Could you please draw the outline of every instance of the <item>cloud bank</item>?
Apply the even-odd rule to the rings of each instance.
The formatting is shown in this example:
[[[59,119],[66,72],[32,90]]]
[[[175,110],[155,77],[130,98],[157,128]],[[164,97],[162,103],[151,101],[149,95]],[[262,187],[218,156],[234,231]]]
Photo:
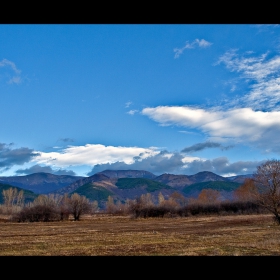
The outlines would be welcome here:
[[[156,175],[160,175],[164,173],[192,175],[202,171],[209,171],[218,174],[222,176],[232,176],[246,174],[253,174],[256,170],[257,166],[263,163],[263,161],[239,161],[232,163],[230,163],[227,157],[220,157],[210,160],[203,159],[197,158],[185,157],[179,153],[174,153],[169,157],[164,156],[168,151],[164,151],[156,155],[145,159],[141,161],[135,160],[135,163],[127,164],[123,162],[117,162],[110,164],[99,164],[95,165],[92,169],[87,175],[90,176],[96,173],[107,169],[116,170],[126,170],[130,169],[141,170],[145,170],[151,172]]]
[[[40,172],[49,173],[57,175],[70,175],[75,176],[76,174],[76,173],[70,170],[58,169],[60,170],[54,170],[52,167],[48,166],[41,166],[37,164],[29,168],[23,169],[18,169],[15,173],[19,175],[26,175]]]
[[[24,147],[13,149],[10,147],[14,144],[9,144],[9,145],[2,143],[0,143],[0,170],[3,171],[9,170],[12,166],[17,165],[22,165],[28,162],[29,162],[37,156],[39,156],[39,153],[34,151],[35,150],[25,147]]]
[[[70,146],[66,148],[59,152],[39,152],[39,154],[35,160],[39,163],[61,167],[66,167],[72,165],[91,165],[112,163],[122,161],[128,164],[132,163],[135,157],[137,156],[142,159],[160,152],[155,149],[157,148],[123,147],[107,146],[99,144],[87,144],[84,146]]]
[[[87,166],[92,169],[85,175],[90,176],[106,169],[111,169],[116,170],[120,169],[125,170],[132,169],[149,171],[156,175],[160,175],[164,173],[191,175],[203,171],[210,171],[223,176],[250,174],[256,171],[256,167],[263,161],[240,161],[232,163],[225,157],[220,157],[210,160],[205,159],[193,156],[185,156],[185,152],[193,152],[208,148],[226,148],[214,142],[205,142],[196,144],[185,148],[182,152],[172,152],[165,150],[161,151],[153,147],[149,148],[104,146],[99,144],[93,145],[78,146],[76,147],[72,146],[57,152],[44,153],[27,148],[11,149],[12,145],[0,144],[0,168],[0,172],[7,170],[14,165],[23,165],[26,163],[36,162],[33,166],[16,170],[15,173],[19,175],[26,174],[24,175],[40,172],[44,172],[59,175],[77,175],[74,171],[70,170],[78,166]]]

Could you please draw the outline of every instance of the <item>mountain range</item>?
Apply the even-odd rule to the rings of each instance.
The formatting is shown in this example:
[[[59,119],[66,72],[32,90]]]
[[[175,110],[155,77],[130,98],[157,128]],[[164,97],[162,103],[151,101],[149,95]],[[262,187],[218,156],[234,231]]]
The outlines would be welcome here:
[[[150,193],[155,197],[161,192],[166,197],[175,192],[179,193],[187,197],[196,197],[202,189],[207,188],[215,189],[220,191],[224,198],[230,198],[233,191],[243,183],[246,178],[251,178],[252,174],[234,176],[230,177],[224,177],[211,172],[205,171],[192,175],[178,175],[165,173],[158,176],[150,172],[143,170],[105,170],[88,177],[65,175],[57,175],[41,172],[23,176],[12,176],[0,177],[0,190],[2,194],[1,187],[5,189],[9,186],[28,191],[29,197],[31,192],[36,195],[53,193],[62,195],[66,193],[71,194],[75,192],[84,195],[92,201],[97,200],[100,204],[104,204],[107,200],[109,195],[115,199],[123,202],[127,199],[133,199],[143,194]]]
[[[63,175],[55,175],[50,173],[38,172],[40,173],[35,173],[27,175],[21,176],[12,176],[0,177],[0,183],[8,184],[32,191],[38,194],[45,194],[50,193],[56,190],[66,186],[84,177],[79,176]]]

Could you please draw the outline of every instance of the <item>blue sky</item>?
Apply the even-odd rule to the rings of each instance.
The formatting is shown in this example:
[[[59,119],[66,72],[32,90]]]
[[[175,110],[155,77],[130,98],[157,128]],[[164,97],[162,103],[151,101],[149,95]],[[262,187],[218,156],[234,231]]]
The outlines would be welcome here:
[[[0,176],[20,176],[42,171],[60,175],[90,176],[105,169],[131,169],[146,170],[158,175],[166,173],[191,175],[201,171],[210,171],[223,176],[250,174],[256,171],[256,167],[268,159],[278,159],[280,151],[280,26],[273,24],[0,24],[0,85],[1,103],[0,118],[1,122],[0,145]]]

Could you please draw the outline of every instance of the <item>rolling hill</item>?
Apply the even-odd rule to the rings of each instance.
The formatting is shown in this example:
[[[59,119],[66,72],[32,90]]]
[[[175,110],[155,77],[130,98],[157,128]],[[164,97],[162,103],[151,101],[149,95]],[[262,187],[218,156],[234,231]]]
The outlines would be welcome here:
[[[144,189],[148,192],[152,192],[163,189],[171,189],[173,188],[165,184],[148,179],[140,178],[121,178],[116,182],[116,186],[120,189],[131,189],[140,188]]]
[[[95,201],[95,200],[100,202],[103,201],[107,201],[109,196],[113,196],[115,194],[104,187],[96,185],[93,183],[86,183],[74,191],[69,194],[78,193],[79,195],[83,195],[87,197],[90,201]]]

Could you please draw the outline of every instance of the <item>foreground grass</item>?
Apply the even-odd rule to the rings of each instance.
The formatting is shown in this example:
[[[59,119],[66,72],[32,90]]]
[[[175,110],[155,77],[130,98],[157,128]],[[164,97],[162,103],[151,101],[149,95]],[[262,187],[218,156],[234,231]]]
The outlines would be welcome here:
[[[104,214],[81,218],[79,222],[67,221],[60,222],[14,223],[0,220],[0,256],[7,256],[280,256],[280,227],[274,223],[271,215],[248,215],[214,216],[175,218],[163,218],[133,219],[128,216],[113,216]]]

